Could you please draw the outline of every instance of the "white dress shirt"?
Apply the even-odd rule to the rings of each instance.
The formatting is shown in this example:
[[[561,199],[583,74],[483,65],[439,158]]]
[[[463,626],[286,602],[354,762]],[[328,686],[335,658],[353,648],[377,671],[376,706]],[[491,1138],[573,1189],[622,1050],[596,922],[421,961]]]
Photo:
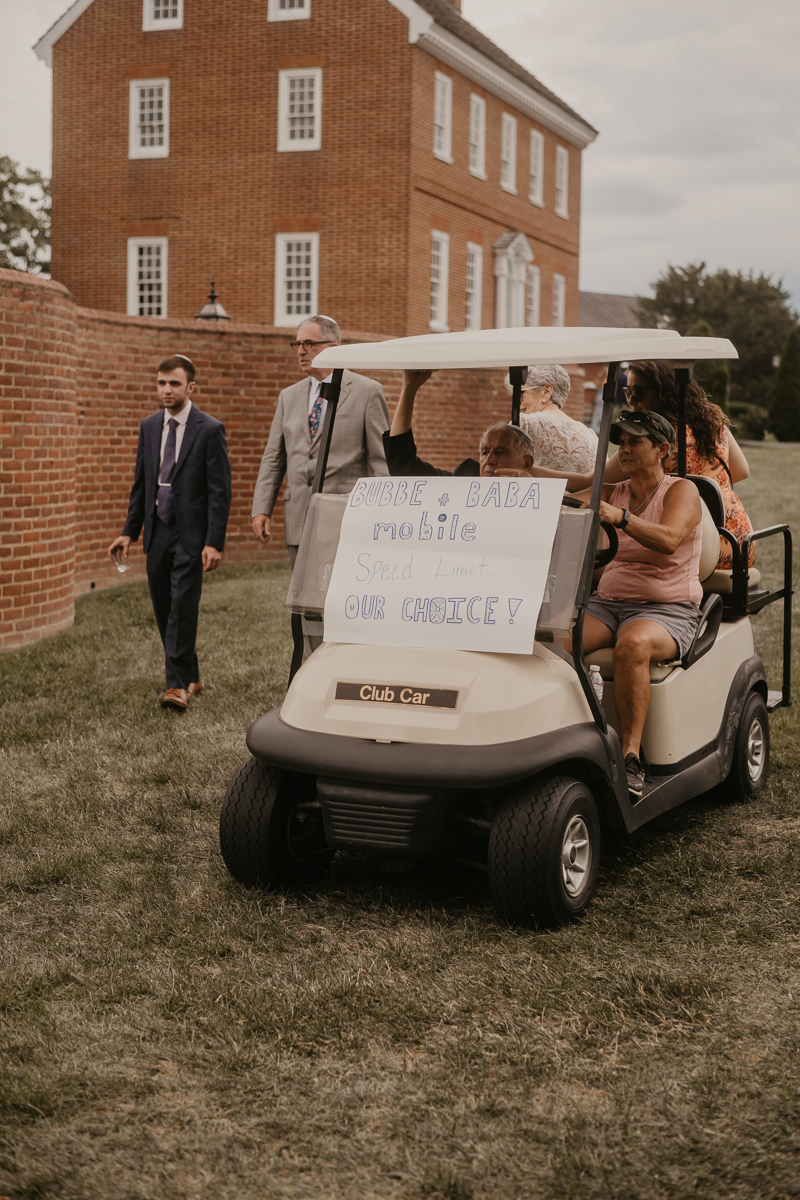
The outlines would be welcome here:
[[[310,382],[308,404],[308,416],[310,417],[313,408],[318,396],[322,382],[327,383],[331,381],[333,376],[332,370],[325,379],[320,381],[313,377],[310,377]],[[323,397],[320,415],[320,422],[318,432],[321,430],[327,407],[327,400]]]
[[[187,420],[193,404],[189,399],[184,408],[177,414],[171,414],[168,409],[164,409],[164,419],[162,429],[160,452],[158,482],[161,483],[161,471],[169,428],[169,420],[174,418],[178,423],[176,433],[175,463],[177,467]]]

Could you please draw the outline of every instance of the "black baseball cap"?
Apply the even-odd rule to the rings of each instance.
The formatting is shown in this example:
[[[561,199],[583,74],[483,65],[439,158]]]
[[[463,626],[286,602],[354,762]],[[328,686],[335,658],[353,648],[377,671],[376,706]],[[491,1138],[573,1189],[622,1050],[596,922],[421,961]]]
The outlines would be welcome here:
[[[610,432],[610,441],[617,446],[620,442],[621,432],[624,430],[638,437],[650,436],[655,437],[661,442],[668,442],[671,449],[675,447],[676,437],[674,428],[669,420],[661,414],[652,411],[623,409],[612,425]]]

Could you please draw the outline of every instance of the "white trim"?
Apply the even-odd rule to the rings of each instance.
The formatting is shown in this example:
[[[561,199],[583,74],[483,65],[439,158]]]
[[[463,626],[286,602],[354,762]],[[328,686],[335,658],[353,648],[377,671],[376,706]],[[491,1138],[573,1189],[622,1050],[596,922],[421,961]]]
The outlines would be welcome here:
[[[33,47],[34,51],[39,59],[52,69],[52,51],[54,45],[63,35],[83,14],[92,4],[94,0],[76,0],[71,6],[50,28]]]
[[[449,234],[439,230],[431,229],[431,250],[430,273],[431,296],[429,328],[435,332],[449,332],[448,318],[449,270]],[[439,280],[434,280],[433,275],[434,267],[433,256],[437,249],[435,243],[438,239],[439,269]],[[434,303],[434,284],[439,284],[438,304]]]
[[[393,7],[409,20],[408,42],[415,45],[421,36],[433,27],[434,19],[414,0],[388,0]]]
[[[169,158],[170,130],[170,78],[153,78],[129,80],[129,142],[128,155],[129,159]],[[163,87],[163,103],[162,116],[164,129],[162,145],[142,146],[140,142],[139,107],[140,100],[139,89],[146,87]]]
[[[268,11],[267,18],[268,22],[277,21],[305,19],[310,19],[311,0],[294,0],[301,7],[289,8],[280,8],[280,0],[268,0]]]
[[[555,156],[555,214],[564,219],[569,219],[569,150],[563,146],[556,146]]]
[[[486,147],[486,102],[484,98],[474,93],[470,93],[469,127],[469,173],[475,177],[483,179],[487,178],[485,167]],[[477,135],[473,141],[473,134]]]
[[[278,88],[278,117],[277,148],[279,152],[313,151],[321,150],[322,100],[322,69],[318,67],[284,69],[279,71]],[[290,81],[293,79],[314,77],[314,137],[307,139],[291,139],[289,124]]]
[[[495,327],[499,329],[525,327],[526,301],[527,266],[534,258],[534,252],[528,240],[521,231],[513,235],[502,235],[494,245],[495,307]],[[506,245],[501,244],[510,238]]]
[[[526,321],[526,327],[539,327],[541,323],[541,269],[530,262],[527,267]]]
[[[467,242],[467,286],[466,290],[467,306],[465,325],[465,329],[479,330],[482,326],[482,293],[483,271],[483,247],[477,243]],[[468,288],[470,255],[474,259],[473,275],[474,286],[471,294]],[[473,312],[469,313],[470,299]]]
[[[554,272],[552,284],[552,326],[557,327],[561,327],[565,326],[566,320],[566,279],[564,275]]]
[[[513,195],[517,194],[516,180],[517,170],[517,118],[510,114],[503,112],[501,118],[501,168],[500,185],[503,190]]]
[[[162,319],[168,316],[168,239],[164,237],[141,237],[127,239],[127,315],[155,315]],[[139,248],[145,246],[159,246],[161,250],[160,283],[160,295],[162,312],[157,314],[140,314],[138,268]]]
[[[452,150],[453,81],[451,77],[439,71],[434,72],[434,113],[433,136],[433,154],[435,158],[448,163],[453,163]]]
[[[177,6],[177,16],[156,19],[154,15],[154,0],[143,0],[143,20],[142,27],[143,31],[158,31],[170,29],[179,29],[183,27],[183,0],[172,0]]]
[[[275,238],[274,299],[274,325],[297,328],[310,316],[316,315],[318,308],[319,253],[319,233],[315,232],[279,233]],[[308,298],[296,304],[290,313],[286,302],[286,260],[288,244],[293,242],[305,242],[309,244],[310,270]]]
[[[540,207],[544,206],[543,192],[545,151],[545,139],[542,133],[532,129],[530,133],[529,156],[529,202]],[[535,176],[533,170],[534,162],[538,163],[538,171]]]

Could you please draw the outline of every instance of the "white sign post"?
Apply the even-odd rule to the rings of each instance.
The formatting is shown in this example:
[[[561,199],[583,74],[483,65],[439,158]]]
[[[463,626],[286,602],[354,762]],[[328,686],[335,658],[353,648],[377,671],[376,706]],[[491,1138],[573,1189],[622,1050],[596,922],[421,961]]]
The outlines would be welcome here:
[[[532,653],[536,623],[542,603],[565,482],[553,479],[430,477],[362,479],[354,487],[347,504],[324,613],[325,641],[382,645],[451,648],[485,652]]]

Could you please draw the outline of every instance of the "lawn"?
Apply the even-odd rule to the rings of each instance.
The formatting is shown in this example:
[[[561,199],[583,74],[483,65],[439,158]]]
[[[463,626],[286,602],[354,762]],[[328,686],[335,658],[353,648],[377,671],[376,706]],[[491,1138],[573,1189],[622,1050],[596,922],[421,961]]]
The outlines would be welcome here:
[[[219,856],[216,825],[226,782],[247,754],[243,736],[250,721],[281,700],[288,664],[285,567],[223,570],[205,584],[199,650],[207,690],[186,715],[160,711],[161,654],[146,590],[140,583],[80,598],[74,629],[1,659],[0,899],[3,932],[0,977],[0,1195],[20,1200],[312,1200],[420,1200],[776,1198],[800,1195],[799,963],[800,729],[795,708],[772,716],[773,758],[768,787],[746,806],[703,797],[629,838],[607,836],[597,898],[582,923],[554,932],[532,933],[502,926],[493,915],[483,875],[453,864],[391,875],[369,859],[337,857],[330,876],[312,890],[279,894],[244,890],[229,877]],[[739,491],[757,525],[800,520],[800,449],[767,446],[747,449],[754,476]],[[781,621],[776,606],[755,620],[756,638],[777,686]],[[762,548],[758,561],[768,574],[779,569],[777,554]]]

